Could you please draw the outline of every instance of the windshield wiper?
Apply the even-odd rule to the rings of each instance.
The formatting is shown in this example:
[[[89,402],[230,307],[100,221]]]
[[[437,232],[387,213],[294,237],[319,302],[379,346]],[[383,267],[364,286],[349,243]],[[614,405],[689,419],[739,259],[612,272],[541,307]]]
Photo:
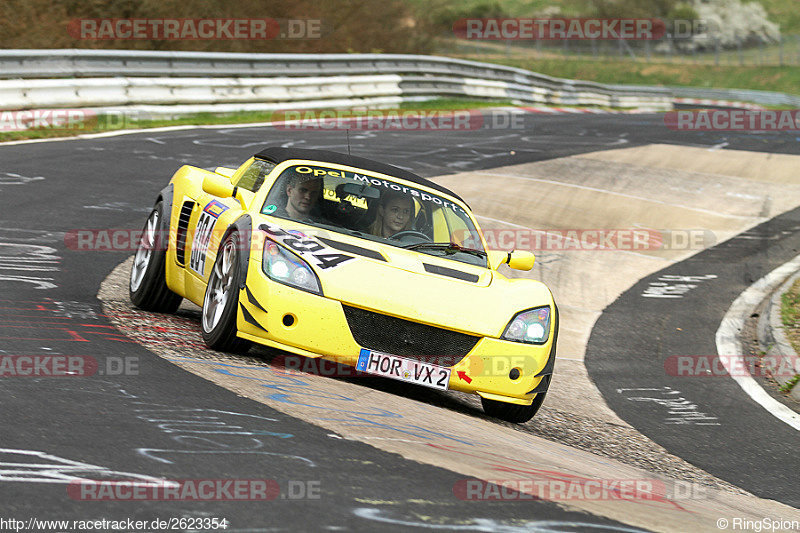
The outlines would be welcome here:
[[[427,242],[423,242],[419,243],[416,243],[405,246],[403,248],[411,250],[423,249],[426,248],[444,251],[447,255],[450,255],[458,252],[462,252],[478,256],[479,257],[486,257],[486,252],[480,250],[469,248],[465,248],[454,242],[445,243]]]

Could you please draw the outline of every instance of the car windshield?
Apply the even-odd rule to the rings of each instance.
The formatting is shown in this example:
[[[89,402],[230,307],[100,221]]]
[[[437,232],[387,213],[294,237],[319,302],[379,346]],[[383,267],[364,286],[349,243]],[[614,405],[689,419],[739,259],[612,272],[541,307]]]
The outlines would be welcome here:
[[[487,263],[486,256],[479,234],[466,211],[450,199],[384,178],[379,178],[370,174],[315,165],[297,165],[286,168],[273,184],[261,209],[263,214],[284,218],[378,242],[485,267]]]

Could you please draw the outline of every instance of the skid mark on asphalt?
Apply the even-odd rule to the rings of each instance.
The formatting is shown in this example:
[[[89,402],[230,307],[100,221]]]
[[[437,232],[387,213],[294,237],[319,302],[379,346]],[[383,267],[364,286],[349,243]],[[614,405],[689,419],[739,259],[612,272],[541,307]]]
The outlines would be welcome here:
[[[364,386],[344,380],[332,380],[316,376],[285,376],[263,361],[229,357],[200,350],[187,354],[179,345],[163,349],[155,345],[153,349],[189,371],[288,414],[322,426],[346,438],[364,441],[409,458],[485,479],[496,474],[485,462],[466,463],[449,453],[438,455],[417,442],[457,445],[460,449],[484,452],[490,449],[513,450],[514,456],[530,457],[535,469],[581,476],[616,477],[625,466],[529,436],[519,439],[521,433],[481,418],[475,405],[449,401],[445,395],[404,398],[396,386],[364,381]],[[641,179],[641,167],[619,164],[593,164],[604,171],[591,174],[576,170],[588,164],[568,157],[555,163],[520,165],[492,173],[535,177],[537,180],[520,180],[502,176],[488,176],[493,187],[487,187],[487,176],[479,171],[435,179],[458,190],[477,211],[498,220],[512,220],[525,228],[653,228],[674,229],[713,228],[720,241],[758,222],[764,203],[754,198],[726,196],[727,203],[718,199],[733,188],[702,189],[676,203],[674,190],[652,188],[653,182]],[[556,293],[556,299],[574,308],[583,307],[591,312],[564,313],[565,323],[573,320],[588,333],[560,346],[559,355],[582,356],[586,339],[596,314],[638,279],[662,266],[664,261],[676,261],[700,250],[675,250],[654,250],[652,258],[593,251],[564,251],[559,261],[541,262],[531,275],[547,282]],[[709,519],[740,508],[764,508],[766,501],[720,493],[714,501],[680,502],[697,514],[699,522],[688,525],[681,520],[682,529],[709,526],[701,517]],[[626,521],[635,520],[645,527],[663,527],[664,522],[676,523],[674,507],[648,507],[639,502],[623,502]],[[545,164],[574,165],[571,181],[581,180],[582,189],[543,181],[564,181],[564,176],[540,176]],[[586,413],[597,413],[602,401],[582,371],[575,373],[580,390],[595,391],[584,399]],[[453,161],[499,156],[508,148],[471,151],[460,148],[452,156]],[[623,511],[620,507],[582,501],[570,504],[608,517]],[[709,214],[719,205],[729,205],[737,201],[750,209],[746,215],[723,217]],[[557,405],[575,404],[575,382],[561,394],[552,389]],[[629,204],[621,206],[598,199],[609,190],[628,196]],[[695,185],[698,176],[678,177],[670,186]],[[686,215],[676,224],[674,210],[681,209]],[[606,419],[625,427],[613,413]],[[635,469],[630,477],[651,476]],[[381,388],[395,393],[390,396],[374,388]],[[609,183],[617,183],[622,189],[609,188]],[[433,405],[448,405],[449,411]]]
[[[249,355],[237,356],[211,351],[194,345],[200,337],[197,307],[185,304],[177,318],[131,310],[126,293],[118,289],[126,287],[129,261],[116,269],[103,285],[100,296],[111,316],[123,317],[114,322],[124,333],[180,367],[242,395],[268,405],[281,412],[325,428],[338,438],[364,442],[383,450],[420,462],[446,468],[472,479],[552,482],[565,480],[656,479],[668,485],[676,483],[663,477],[579,450],[541,439],[507,425],[484,419],[477,408],[456,402],[438,391],[403,390],[401,385],[372,377],[340,379],[302,373],[275,364],[277,351],[260,348]],[[712,518],[755,504],[751,496],[710,488],[708,499],[658,498],[622,498],[610,500],[576,499],[560,502],[564,506],[647,528],[668,522],[678,524],[676,530],[708,527]],[[164,327],[166,342],[148,342],[143,339],[153,338],[153,326]],[[187,344],[182,346],[175,341],[173,328],[183,329],[193,321],[195,330],[180,332]],[[175,455],[157,455],[149,458],[171,460]]]
[[[99,337],[116,342],[131,343],[131,339],[120,333],[115,326],[95,323],[100,315],[87,303],[71,301],[60,301],[48,298],[30,301],[0,300],[0,340],[14,340],[52,342],[88,343]]]

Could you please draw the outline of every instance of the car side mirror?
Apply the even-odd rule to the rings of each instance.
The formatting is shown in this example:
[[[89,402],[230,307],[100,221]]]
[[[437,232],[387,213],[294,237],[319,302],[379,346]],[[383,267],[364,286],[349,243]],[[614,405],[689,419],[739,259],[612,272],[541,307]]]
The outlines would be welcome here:
[[[228,198],[233,196],[235,188],[228,178],[218,174],[208,174],[204,177],[202,185],[203,191],[211,195],[222,198]]]
[[[509,267],[517,270],[528,271],[533,268],[535,260],[535,255],[531,252],[519,250],[508,252],[500,250],[489,250],[488,257],[490,266],[493,270],[497,270],[502,264],[508,264]]]
[[[513,269],[525,271],[529,271],[533,268],[535,260],[535,256],[532,252],[519,250],[515,250],[511,252],[508,262],[509,267]]]

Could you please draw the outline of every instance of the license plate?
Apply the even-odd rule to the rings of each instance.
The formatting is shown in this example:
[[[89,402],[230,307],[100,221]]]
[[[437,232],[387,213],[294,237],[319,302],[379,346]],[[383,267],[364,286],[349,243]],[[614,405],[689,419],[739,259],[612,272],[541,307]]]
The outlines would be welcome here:
[[[451,372],[450,368],[440,366],[390,354],[361,349],[355,370],[442,390],[447,390]]]

